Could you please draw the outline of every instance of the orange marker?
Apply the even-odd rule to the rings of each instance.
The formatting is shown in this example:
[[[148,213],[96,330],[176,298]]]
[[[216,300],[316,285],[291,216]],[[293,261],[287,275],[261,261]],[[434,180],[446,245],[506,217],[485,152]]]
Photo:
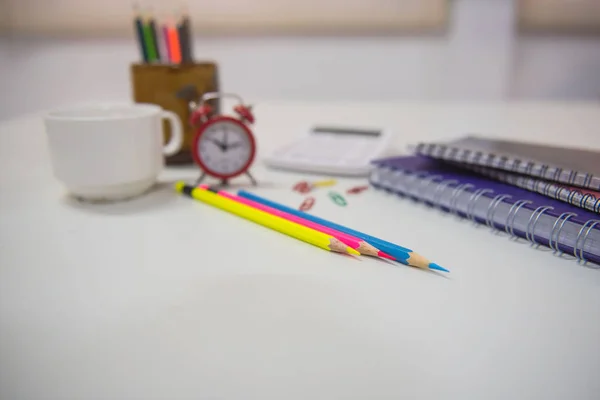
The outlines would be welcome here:
[[[170,58],[172,63],[179,64],[181,61],[181,53],[180,42],[178,32],[176,26],[169,24],[167,27],[168,42]]]

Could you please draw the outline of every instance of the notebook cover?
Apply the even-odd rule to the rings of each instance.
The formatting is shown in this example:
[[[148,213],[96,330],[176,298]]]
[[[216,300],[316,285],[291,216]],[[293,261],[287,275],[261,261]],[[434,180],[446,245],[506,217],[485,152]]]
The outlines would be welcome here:
[[[472,135],[447,142],[420,143],[416,145],[416,153],[436,158],[470,164],[485,166],[520,173],[566,184],[600,191],[600,152],[576,148],[550,146],[536,143],[501,140],[476,136]]]
[[[464,184],[470,184],[474,187],[469,191],[475,191],[479,189],[491,189],[495,193],[483,193],[483,196],[493,199],[500,194],[506,194],[513,197],[504,201],[512,205],[519,200],[530,200],[531,204],[526,204],[521,208],[533,211],[540,207],[547,206],[553,207],[552,211],[548,209],[545,214],[558,218],[561,214],[571,212],[577,214],[568,220],[583,226],[587,221],[600,219],[600,215],[542,195],[518,187],[503,183],[428,157],[418,156],[407,156],[405,157],[393,157],[372,161],[376,167],[385,167],[404,171],[412,174],[419,173],[425,173],[429,176],[438,175],[440,180],[455,180],[460,182],[452,187]],[[600,258],[596,255],[585,252],[586,258],[596,263],[600,263]],[[514,231],[521,237],[525,237],[525,232]],[[548,244],[547,239],[541,238],[540,243]],[[592,229],[600,231],[600,227],[597,225]]]

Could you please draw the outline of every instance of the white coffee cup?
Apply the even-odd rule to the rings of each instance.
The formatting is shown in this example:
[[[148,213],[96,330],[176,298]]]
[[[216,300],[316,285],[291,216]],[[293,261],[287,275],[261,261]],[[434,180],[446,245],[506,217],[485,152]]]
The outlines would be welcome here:
[[[172,155],[179,151],[183,143],[183,133],[181,121],[175,113],[167,111],[156,105],[136,103],[134,104],[106,104],[84,105],[52,111],[45,116],[44,120],[48,139],[50,155],[54,174],[66,187],[71,194],[80,199],[100,201],[105,200],[122,200],[140,195],[152,187],[164,165],[164,155]],[[163,145],[163,119],[167,119],[171,126],[171,137],[167,144]]]

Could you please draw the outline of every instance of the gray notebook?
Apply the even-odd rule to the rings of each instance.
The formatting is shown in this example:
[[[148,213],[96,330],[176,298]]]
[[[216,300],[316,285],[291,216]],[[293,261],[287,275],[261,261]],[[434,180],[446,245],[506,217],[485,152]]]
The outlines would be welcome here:
[[[527,142],[506,141],[475,136],[468,136],[449,142],[418,143],[415,149],[416,153],[437,159],[513,172],[564,184],[596,190],[600,190],[600,153],[583,149],[551,146]]]

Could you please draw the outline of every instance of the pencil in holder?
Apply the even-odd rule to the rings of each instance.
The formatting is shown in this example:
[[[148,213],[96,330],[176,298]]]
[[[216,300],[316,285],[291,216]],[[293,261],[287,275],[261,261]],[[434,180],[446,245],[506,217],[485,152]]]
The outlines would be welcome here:
[[[218,68],[215,62],[193,62],[179,64],[132,64],[130,70],[133,100],[138,103],[152,103],[177,114],[181,120],[184,128],[184,143],[180,152],[165,158],[166,165],[189,164],[193,163],[191,152],[191,145],[194,132],[189,122],[191,112],[203,94],[209,92],[219,92]],[[165,143],[171,137],[170,126],[165,120],[163,128],[165,135]],[[209,101],[218,114],[220,110],[219,99]]]

